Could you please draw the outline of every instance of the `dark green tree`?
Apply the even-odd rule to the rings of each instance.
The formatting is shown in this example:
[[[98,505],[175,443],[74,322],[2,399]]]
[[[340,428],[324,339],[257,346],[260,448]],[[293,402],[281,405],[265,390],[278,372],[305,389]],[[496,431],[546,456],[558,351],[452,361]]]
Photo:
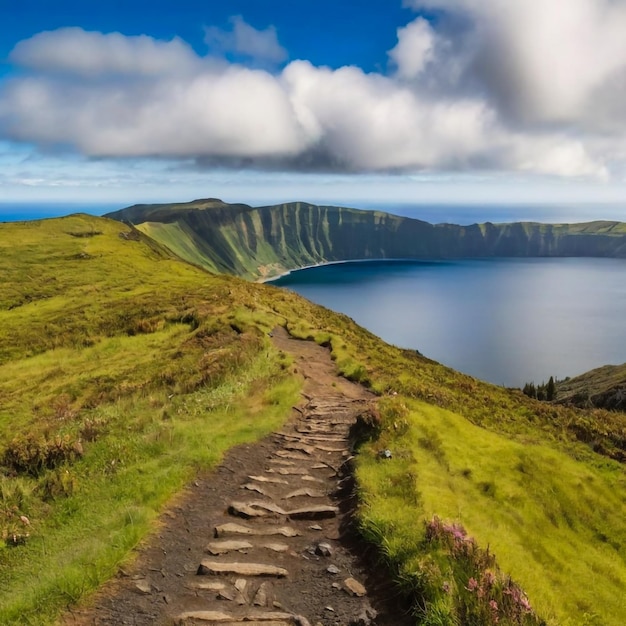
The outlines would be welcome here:
[[[556,390],[555,382],[553,377],[551,376],[547,384],[546,389],[546,400],[551,402],[554,398]]]

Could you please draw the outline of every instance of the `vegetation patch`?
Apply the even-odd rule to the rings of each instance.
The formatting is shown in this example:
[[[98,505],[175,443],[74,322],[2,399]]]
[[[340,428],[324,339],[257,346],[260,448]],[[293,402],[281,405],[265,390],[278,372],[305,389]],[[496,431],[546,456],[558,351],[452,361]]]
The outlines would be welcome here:
[[[385,419],[387,400],[381,404],[382,423],[388,423],[378,438],[362,446],[357,473],[362,503],[359,521],[364,537],[378,546],[399,579],[415,599],[415,611],[426,623],[457,624],[569,624],[595,623],[579,616],[597,614],[598,624],[620,625],[624,614],[622,590],[626,588],[626,536],[622,516],[624,512],[623,496],[626,481],[622,467],[615,463],[598,463],[590,467],[544,444],[525,445],[471,424],[460,415],[406,399],[408,428],[399,436],[393,430],[394,419]],[[518,611],[522,601],[532,603],[533,612]],[[380,456],[381,449],[390,449],[392,458]]]

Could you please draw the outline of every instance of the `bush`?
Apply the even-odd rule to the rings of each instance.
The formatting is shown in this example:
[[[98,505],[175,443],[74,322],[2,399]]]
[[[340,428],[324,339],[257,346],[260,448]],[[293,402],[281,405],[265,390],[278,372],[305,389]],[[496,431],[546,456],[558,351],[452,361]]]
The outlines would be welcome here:
[[[56,468],[65,462],[72,462],[81,457],[83,452],[80,442],[73,440],[67,435],[63,437],[58,436],[51,440],[47,440],[42,437],[27,436],[14,439],[2,455],[1,464],[11,472],[17,474],[27,474],[34,477],[40,476],[44,471]]]

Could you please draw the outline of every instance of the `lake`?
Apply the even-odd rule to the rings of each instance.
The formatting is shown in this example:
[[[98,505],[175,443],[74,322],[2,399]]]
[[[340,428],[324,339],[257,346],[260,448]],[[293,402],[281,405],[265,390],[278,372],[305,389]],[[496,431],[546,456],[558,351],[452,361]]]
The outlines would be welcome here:
[[[626,363],[626,259],[534,258],[437,261],[383,261],[342,263],[300,270],[276,280],[273,284],[289,288],[317,303],[346,314],[389,343],[418,350],[424,355],[465,373],[500,385],[520,387],[527,381],[543,382],[552,375],[558,378],[577,375],[600,365]]]

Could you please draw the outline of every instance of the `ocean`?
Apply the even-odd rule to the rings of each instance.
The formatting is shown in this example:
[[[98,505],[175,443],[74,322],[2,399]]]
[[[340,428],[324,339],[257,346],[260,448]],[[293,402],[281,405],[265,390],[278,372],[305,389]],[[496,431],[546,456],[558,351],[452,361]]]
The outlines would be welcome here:
[[[272,283],[297,292],[315,302],[347,315],[388,342],[406,348],[418,350],[426,356],[467,374],[500,385],[519,388],[526,382],[546,382],[551,375],[559,379],[577,375],[599,366],[626,363],[626,259],[541,258],[521,259],[495,259],[440,261],[380,261],[336,264],[296,271]]]

